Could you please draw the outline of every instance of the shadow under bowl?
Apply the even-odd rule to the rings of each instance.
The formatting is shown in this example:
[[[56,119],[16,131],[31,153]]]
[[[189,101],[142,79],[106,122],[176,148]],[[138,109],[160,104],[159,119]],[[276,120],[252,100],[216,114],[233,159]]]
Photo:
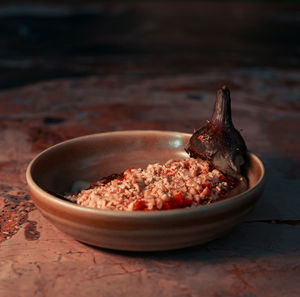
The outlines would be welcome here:
[[[74,182],[83,180],[91,183],[113,173],[120,173],[131,166],[144,168],[150,163],[163,163],[170,159],[180,159],[188,156],[184,149],[191,135],[186,133],[162,131],[123,131],[97,134],[76,138],[56,145],[44,151],[32,160],[27,169],[26,176],[31,197],[41,213],[59,229],[74,238],[82,242],[97,246],[111,249],[133,251],[152,251],[176,249],[200,244],[217,238],[228,232],[243,220],[244,216],[250,212],[261,195],[264,187],[264,166],[258,157],[251,153],[250,166],[248,177],[250,186],[248,190],[236,196],[207,205],[194,208],[189,208],[146,212],[138,211],[129,212],[93,209],[80,206],[53,196],[49,192],[63,193],[69,192]]]

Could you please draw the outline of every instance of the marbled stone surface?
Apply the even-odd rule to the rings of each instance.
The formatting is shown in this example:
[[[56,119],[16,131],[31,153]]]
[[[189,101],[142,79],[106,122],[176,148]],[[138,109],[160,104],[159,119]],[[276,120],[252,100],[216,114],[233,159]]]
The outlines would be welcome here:
[[[295,297],[300,295],[300,115],[300,41],[297,35],[300,29],[300,5],[295,3],[167,2],[124,2],[77,4],[41,2],[36,5],[22,4],[0,4],[0,262],[0,296],[185,296]],[[267,182],[264,194],[254,210],[242,224],[225,237],[200,246],[168,252],[138,253],[111,251],[84,245],[63,234],[42,217],[29,197],[26,185],[25,170],[30,160],[39,152],[60,141],[87,134],[116,130],[151,129],[191,132],[210,117],[217,89],[227,83],[231,90],[234,125],[240,129],[250,149],[264,161],[267,173]]]

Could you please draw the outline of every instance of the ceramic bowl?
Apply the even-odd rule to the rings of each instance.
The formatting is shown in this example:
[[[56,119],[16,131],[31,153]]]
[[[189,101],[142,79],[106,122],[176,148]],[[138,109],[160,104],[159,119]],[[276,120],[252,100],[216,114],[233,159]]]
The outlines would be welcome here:
[[[127,212],[93,209],[80,206],[53,196],[49,192],[65,193],[69,192],[74,182],[81,180],[93,182],[113,173],[119,173],[132,166],[142,168],[152,162],[164,162],[170,159],[179,159],[187,156],[184,149],[191,135],[179,132],[157,131],[125,131],[96,134],[77,138],[55,145],[44,151],[31,161],[27,169],[26,176],[31,197],[41,213],[59,229],[74,238],[82,242],[97,246],[111,249],[135,251],[151,251],[175,249],[200,244],[222,236],[243,220],[244,216],[251,211],[262,193],[264,184],[264,166],[257,156],[251,153],[251,164],[248,177],[251,185],[248,190],[234,197],[208,205],[191,208],[145,212],[141,211]]]

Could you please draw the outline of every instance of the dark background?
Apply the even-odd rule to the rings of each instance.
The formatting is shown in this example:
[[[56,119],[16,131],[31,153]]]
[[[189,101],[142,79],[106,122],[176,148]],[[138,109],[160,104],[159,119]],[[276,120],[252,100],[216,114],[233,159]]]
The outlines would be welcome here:
[[[290,68],[299,69],[300,61],[300,6],[298,2],[275,1],[143,1],[30,1],[1,1],[0,8],[0,89],[11,88],[43,80],[67,77],[71,78],[93,75],[104,75],[113,74],[146,77],[184,73],[196,73],[210,67],[255,67]]]

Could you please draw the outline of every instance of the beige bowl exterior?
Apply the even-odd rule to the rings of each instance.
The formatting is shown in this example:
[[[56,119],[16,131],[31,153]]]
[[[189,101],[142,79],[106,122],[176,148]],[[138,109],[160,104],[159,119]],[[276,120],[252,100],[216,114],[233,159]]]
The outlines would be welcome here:
[[[117,172],[121,172],[130,167],[145,167],[148,163],[164,162],[170,159],[178,159],[187,156],[184,149],[191,135],[179,132],[149,131],[124,131],[98,134],[76,138],[56,145],[46,150],[33,159],[27,168],[26,177],[31,197],[41,213],[59,229],[77,240],[96,246],[112,249],[134,251],[153,251],[175,249],[200,244],[217,238],[228,232],[243,220],[244,216],[250,212],[261,195],[264,187],[264,166],[257,156],[251,153],[251,163],[249,174],[250,188],[245,192],[234,197],[205,206],[189,209],[168,210],[148,212],[139,211],[131,212],[121,212],[86,208],[60,199],[48,193],[49,190],[61,193],[68,192],[75,181],[82,180],[93,182],[104,176]]]

